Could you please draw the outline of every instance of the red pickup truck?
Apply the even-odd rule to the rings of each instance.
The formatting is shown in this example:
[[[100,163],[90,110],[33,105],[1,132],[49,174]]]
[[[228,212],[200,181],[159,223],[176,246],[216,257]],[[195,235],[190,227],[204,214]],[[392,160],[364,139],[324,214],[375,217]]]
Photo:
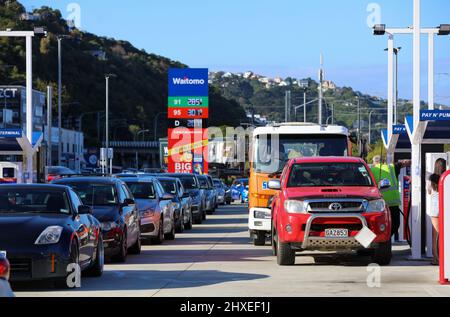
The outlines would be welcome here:
[[[329,251],[333,250],[356,250],[360,254],[368,254],[372,256],[372,261],[381,265],[389,265],[392,256],[391,235],[391,221],[389,209],[382,197],[380,190],[370,169],[362,159],[349,157],[316,157],[292,159],[286,164],[280,179],[269,182],[268,187],[278,191],[272,202],[272,241],[273,251],[279,265],[294,265],[296,252],[307,250]],[[382,181],[385,188],[390,186],[389,181]]]

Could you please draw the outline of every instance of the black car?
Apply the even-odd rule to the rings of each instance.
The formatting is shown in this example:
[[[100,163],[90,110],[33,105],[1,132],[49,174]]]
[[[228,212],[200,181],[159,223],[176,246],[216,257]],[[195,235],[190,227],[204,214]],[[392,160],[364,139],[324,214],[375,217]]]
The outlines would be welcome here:
[[[67,287],[68,267],[72,264],[79,264],[81,270],[93,276],[101,276],[103,272],[104,254],[100,223],[92,214],[92,209],[84,204],[73,190],[66,186],[48,185],[0,185],[0,253],[5,254],[10,263],[11,275],[11,282],[49,279],[55,281],[58,286]]]
[[[182,233],[185,229],[189,230],[192,229],[193,220],[192,207],[192,199],[189,194],[184,188],[181,181],[179,179],[162,176],[157,178],[163,187],[166,193],[173,195],[173,202],[175,213],[179,215],[176,222],[176,229],[178,233]]]
[[[127,257],[128,252],[132,254],[139,254],[141,251],[140,226],[140,219],[137,207],[133,196],[126,184],[121,179],[106,177],[75,177],[56,180],[54,184],[67,185],[74,189],[78,194],[85,205],[92,206],[94,216],[101,222],[102,233],[105,250],[105,254],[115,261],[120,262],[125,262]]]
[[[176,174],[163,174],[167,177],[177,178],[181,181],[184,188],[189,194],[192,199],[192,207],[193,219],[195,224],[201,224],[206,218],[206,212],[205,208],[206,204],[206,193],[200,186],[198,177],[194,174],[188,174],[178,173],[180,174],[174,173]]]

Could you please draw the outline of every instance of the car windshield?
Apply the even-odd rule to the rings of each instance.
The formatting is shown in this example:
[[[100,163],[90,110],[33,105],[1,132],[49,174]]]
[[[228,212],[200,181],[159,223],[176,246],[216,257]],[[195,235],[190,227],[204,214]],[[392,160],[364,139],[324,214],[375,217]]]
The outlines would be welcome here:
[[[288,187],[325,187],[348,186],[374,186],[371,176],[364,164],[356,163],[305,163],[303,164],[295,164],[292,168],[288,182]]]
[[[180,178],[181,182],[182,182],[183,186],[186,190],[197,189],[198,189],[198,185],[195,177],[193,176],[184,176]]]
[[[160,182],[164,189],[166,193],[169,193],[173,195],[177,194],[177,191],[176,182],[171,180],[163,180],[159,179]]]
[[[68,183],[67,185],[73,188],[74,191],[77,192],[81,199],[83,204],[91,206],[109,206],[118,204],[118,201],[114,184],[88,183],[83,183]]]
[[[148,182],[125,182],[128,186],[134,197],[134,198],[139,199],[156,199],[156,195],[154,186],[152,183]]]
[[[199,177],[198,180],[199,180],[199,184],[201,189],[208,189],[209,187],[207,179],[203,177]]]
[[[64,191],[60,191],[39,189],[0,189],[0,213],[52,213],[56,214],[61,213],[66,214],[70,214],[70,206],[67,195]]]
[[[261,135],[257,137],[253,160],[254,164],[254,168],[257,173],[265,173],[269,174],[282,171],[287,161],[290,159],[302,157],[329,156],[346,156],[348,149],[347,137],[344,135],[321,135],[317,136],[309,135],[281,135],[276,139],[266,135]]]

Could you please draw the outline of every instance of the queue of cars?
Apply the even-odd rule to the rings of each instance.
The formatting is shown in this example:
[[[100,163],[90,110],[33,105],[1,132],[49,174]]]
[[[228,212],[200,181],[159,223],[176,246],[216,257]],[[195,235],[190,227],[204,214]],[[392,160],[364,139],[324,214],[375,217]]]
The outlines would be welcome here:
[[[180,174],[119,174],[111,177],[83,176],[63,171],[59,174],[53,174],[51,184],[13,185],[0,185],[0,258],[0,284],[4,290],[9,278],[13,282],[40,280],[52,281],[55,286],[63,288],[70,287],[68,280],[73,272],[71,265],[76,265],[79,272],[86,276],[101,277],[105,261],[125,263],[129,254],[140,254],[142,243],[160,244],[165,240],[174,240],[177,233],[192,229],[193,224],[201,224],[208,213],[213,213],[219,204],[226,203],[226,186],[219,180],[215,180],[206,175]]]

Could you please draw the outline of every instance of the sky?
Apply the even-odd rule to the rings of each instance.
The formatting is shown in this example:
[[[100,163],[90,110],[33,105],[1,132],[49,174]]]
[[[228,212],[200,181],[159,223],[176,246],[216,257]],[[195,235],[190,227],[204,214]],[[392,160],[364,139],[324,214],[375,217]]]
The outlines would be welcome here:
[[[407,27],[412,25],[413,0],[321,0],[130,0],[126,1],[112,0],[21,0],[28,10],[44,5],[59,9],[65,18],[74,18],[81,29],[99,35],[128,41],[138,48],[182,62],[192,67],[206,67],[213,71],[224,71],[241,72],[250,70],[262,75],[301,78],[311,77],[317,79],[321,52],[324,57],[325,77],[340,86],[349,86],[362,92],[382,97],[387,96],[387,54],[384,50],[387,45],[387,37],[374,37],[370,26],[375,22],[385,23],[389,27]],[[450,37],[436,37],[435,48],[436,78],[436,102],[450,105]],[[400,35],[395,38],[395,45],[402,47],[399,57],[399,94],[401,98],[412,99],[412,36]],[[450,0],[422,0],[422,27],[435,27],[443,23],[450,23]],[[427,100],[427,37],[422,36],[422,99]]]

